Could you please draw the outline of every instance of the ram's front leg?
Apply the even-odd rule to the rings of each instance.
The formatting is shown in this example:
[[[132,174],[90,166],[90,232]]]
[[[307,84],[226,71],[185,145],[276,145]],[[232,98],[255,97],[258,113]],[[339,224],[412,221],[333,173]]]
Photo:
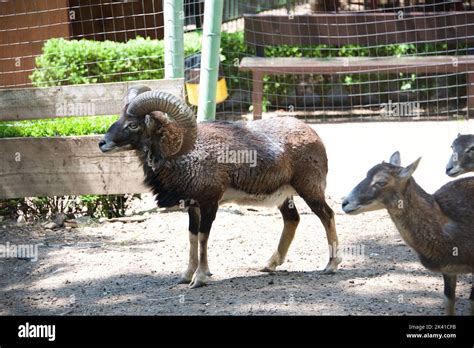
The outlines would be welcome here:
[[[199,261],[198,250],[198,236],[200,221],[200,212],[199,207],[190,206],[188,209],[189,221],[189,261],[188,266],[186,270],[181,277],[179,283],[184,283],[189,284],[198,266]]]
[[[201,207],[201,220],[200,227],[198,235],[199,253],[199,259],[198,266],[192,278],[190,285],[191,288],[195,288],[200,287],[206,284],[207,278],[211,275],[208,264],[207,248],[210,231],[217,212],[218,206],[216,202],[215,204]]]

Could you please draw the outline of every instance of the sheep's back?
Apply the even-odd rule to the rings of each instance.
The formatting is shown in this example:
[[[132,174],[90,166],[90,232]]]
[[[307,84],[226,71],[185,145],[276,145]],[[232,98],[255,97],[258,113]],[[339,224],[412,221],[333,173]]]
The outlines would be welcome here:
[[[327,159],[325,150],[321,140],[314,130],[303,122],[290,117],[244,122],[206,122],[199,125],[198,138],[195,151],[209,155],[205,165],[210,166],[228,180],[224,185],[250,193],[272,193],[282,185],[291,183],[295,175],[306,173],[306,177],[310,178],[314,175],[316,179],[327,174]],[[236,154],[241,154],[240,159],[256,159],[256,161],[238,161],[234,164],[231,157]]]
[[[233,189],[250,194],[272,194],[283,186],[314,185],[324,190],[327,167],[326,153],[321,140],[313,129],[304,123],[293,118],[278,118],[247,122],[228,122],[216,121],[199,123],[198,128],[198,136],[193,150],[185,155],[170,161],[153,171],[144,163],[145,182],[157,196],[158,204],[163,207],[175,205],[190,199],[201,201],[219,200],[228,189]],[[229,161],[228,156],[234,151],[241,151],[255,155],[256,162],[243,161]]]

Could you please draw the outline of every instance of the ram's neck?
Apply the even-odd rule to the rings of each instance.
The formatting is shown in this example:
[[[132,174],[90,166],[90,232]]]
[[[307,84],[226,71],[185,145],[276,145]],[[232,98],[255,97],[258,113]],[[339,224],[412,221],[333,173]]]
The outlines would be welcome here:
[[[190,192],[186,192],[186,186],[190,179],[185,177],[190,172],[186,167],[186,162],[181,160],[166,160],[160,159],[146,151],[140,151],[138,154],[144,170],[145,178],[144,182],[146,186],[150,187],[152,193],[156,195],[156,201],[160,207],[169,207],[182,205],[189,199]]]

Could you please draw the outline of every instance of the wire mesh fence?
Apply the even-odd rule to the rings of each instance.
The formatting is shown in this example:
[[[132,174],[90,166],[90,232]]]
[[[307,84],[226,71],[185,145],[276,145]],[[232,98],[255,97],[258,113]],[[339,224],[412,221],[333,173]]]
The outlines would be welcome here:
[[[468,117],[474,108],[472,49],[474,40],[474,20],[473,1],[363,0],[224,0],[221,49],[221,88],[226,90],[217,107],[217,118],[230,120],[273,115],[291,115],[313,121],[379,119]],[[0,88],[35,87],[90,83],[159,79],[164,77],[163,9],[161,0],[1,0],[0,8]],[[200,54],[204,5],[203,0],[184,0],[184,44],[186,58]],[[188,66],[185,77],[196,83],[196,66]]]
[[[247,109],[253,109],[254,117],[266,113],[282,115],[290,114],[310,120],[377,118],[465,117],[472,108],[472,55],[472,44],[474,28],[470,3],[458,1],[423,2],[419,1],[370,1],[311,1],[268,14],[246,15],[243,26],[244,40],[236,59],[233,54],[237,51],[223,51],[224,56],[232,56],[231,60],[224,60],[226,76],[238,76],[230,82],[231,90],[237,90],[229,102],[221,106],[221,111],[232,114],[237,108],[242,113]],[[235,71],[237,59],[239,63],[239,72]],[[249,75],[243,74],[242,70],[248,71]]]

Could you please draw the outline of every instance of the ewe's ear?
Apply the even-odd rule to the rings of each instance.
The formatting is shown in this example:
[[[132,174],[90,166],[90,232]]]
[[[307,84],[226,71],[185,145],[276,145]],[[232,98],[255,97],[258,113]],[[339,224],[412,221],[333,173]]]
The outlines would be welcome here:
[[[416,170],[421,159],[421,157],[414,162],[408,166],[404,168],[400,171],[399,177],[403,179],[409,179],[413,174],[415,170]]]
[[[390,158],[389,163],[393,165],[400,166],[401,166],[401,157],[399,151],[397,151],[393,153]]]

